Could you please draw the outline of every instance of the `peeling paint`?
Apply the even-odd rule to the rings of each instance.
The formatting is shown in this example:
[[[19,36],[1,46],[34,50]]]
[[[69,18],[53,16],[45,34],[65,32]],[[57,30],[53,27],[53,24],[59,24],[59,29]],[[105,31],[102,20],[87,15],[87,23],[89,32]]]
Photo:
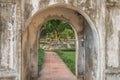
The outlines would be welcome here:
[[[58,3],[54,0],[50,0],[49,5],[52,5]]]
[[[17,71],[21,71],[21,68],[16,68],[16,65],[20,65],[21,62],[17,60],[21,60],[21,55],[20,54],[21,50],[20,48],[21,40],[18,40],[24,37],[21,37],[21,30],[26,28],[24,28],[24,26],[28,18],[30,18],[39,10],[43,10],[41,9],[55,4],[62,4],[62,3],[71,5],[72,7],[73,9],[73,5],[82,12],[83,10],[84,14],[88,15],[86,18],[90,17],[91,23],[92,21],[94,26],[95,25],[96,30],[99,36],[100,37],[96,38],[96,33],[92,33],[93,34],[91,37],[91,33],[86,33],[88,34],[86,39],[87,41],[86,45],[88,50],[84,51],[90,54],[86,54],[88,62],[87,67],[87,71],[89,72],[86,72],[87,78],[85,79],[92,80],[119,80],[120,78],[119,70],[120,66],[120,0],[71,0],[21,0],[23,4],[20,4],[20,0],[1,0],[0,3],[0,77],[1,77],[3,73],[2,74],[1,70],[8,70],[9,73],[6,74],[14,74],[10,71],[14,69],[16,75],[20,75],[18,76],[21,77],[21,73]],[[62,16],[57,14],[59,14],[59,10],[58,10],[53,14],[49,16],[56,16],[56,14],[60,17]],[[100,41],[98,48],[99,46],[99,49],[93,48],[96,46],[98,38]],[[26,69],[26,73],[28,77],[30,74],[28,66]],[[24,59],[27,60],[29,59],[29,55],[28,57],[27,54],[24,54]],[[27,63],[27,61],[22,64],[29,65],[29,60]],[[6,78],[6,80],[13,80],[13,78]],[[0,80],[5,80],[5,78],[0,78]],[[29,39],[28,34],[26,40]],[[29,53],[29,51],[27,51],[23,53]],[[68,16],[71,12],[65,15]],[[79,25],[80,23],[83,27],[83,24],[78,22]],[[79,58],[80,58],[85,55],[81,55],[83,56],[79,56]],[[80,27],[76,28],[78,31]],[[99,54],[98,55],[97,50],[99,50]],[[19,13],[20,17],[17,17]],[[76,22],[75,18],[73,22]],[[28,43],[24,45],[28,46]],[[109,72],[106,72],[106,68],[107,70]],[[84,25],[84,27],[86,26],[88,25]],[[19,57],[20,59],[16,59]],[[84,70],[79,69],[82,71]],[[35,52],[34,49],[33,52]],[[110,72],[109,73],[109,74],[106,73]],[[64,18],[66,17],[61,17]],[[104,66],[106,65],[107,67]],[[77,76],[80,77],[82,76]]]
[[[68,4],[69,3],[68,0],[64,0],[66,1],[64,2]]]
[[[40,0],[31,0],[31,5],[32,3],[33,8],[31,16],[33,16],[39,9],[39,4]]]
[[[107,49],[106,47],[107,51],[107,53],[108,59],[107,57],[108,63],[108,67],[119,67],[119,47],[118,42],[119,44],[119,39],[118,34],[119,36],[118,32],[119,28],[119,19],[120,19],[119,15],[118,15],[119,11],[118,9],[111,9],[109,7],[108,12],[108,14],[106,16],[106,23],[107,21],[106,25],[107,37],[106,35],[107,39]],[[116,10],[118,11],[118,13],[116,13]]]
[[[120,31],[118,32],[119,44],[119,51],[117,52],[120,52],[120,35]],[[120,65],[120,53],[119,54],[119,67]]]

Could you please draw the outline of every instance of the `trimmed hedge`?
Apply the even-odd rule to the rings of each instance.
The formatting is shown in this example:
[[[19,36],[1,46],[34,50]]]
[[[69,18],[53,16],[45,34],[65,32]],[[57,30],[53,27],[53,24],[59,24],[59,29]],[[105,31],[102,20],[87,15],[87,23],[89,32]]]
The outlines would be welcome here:
[[[75,48],[72,48],[68,49],[61,49],[59,50],[66,51],[75,51]]]
[[[42,68],[42,66],[44,62],[44,55],[45,57],[44,50],[42,49],[38,49],[38,71],[39,73]]]

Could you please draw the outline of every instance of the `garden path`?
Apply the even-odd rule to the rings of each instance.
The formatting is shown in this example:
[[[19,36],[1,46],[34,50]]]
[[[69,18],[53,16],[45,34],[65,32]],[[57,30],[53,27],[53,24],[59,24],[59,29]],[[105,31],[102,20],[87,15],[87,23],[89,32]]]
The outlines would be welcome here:
[[[43,68],[40,73],[40,76],[38,80],[76,80],[76,78],[66,65],[58,55],[57,53],[53,52],[45,52],[45,61],[43,65]]]

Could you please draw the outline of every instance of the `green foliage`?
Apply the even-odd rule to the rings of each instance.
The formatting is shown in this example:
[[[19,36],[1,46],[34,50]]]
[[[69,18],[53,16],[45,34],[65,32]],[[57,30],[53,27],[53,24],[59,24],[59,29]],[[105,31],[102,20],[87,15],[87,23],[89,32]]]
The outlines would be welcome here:
[[[75,52],[75,48],[71,48],[67,49],[60,49],[65,52],[67,51],[68,52],[72,51],[70,52]]]
[[[70,39],[74,38],[74,31],[70,29],[66,29],[62,32],[61,33],[61,38],[64,39]]]
[[[67,51],[61,50],[54,50],[57,54],[58,52],[58,55],[62,58],[65,63],[69,68],[72,72],[74,75],[75,73],[75,50],[73,51],[65,50]]]
[[[40,42],[40,44],[48,44],[48,42]]]
[[[44,62],[44,55],[45,57],[44,50],[43,49],[39,49],[38,52],[38,73],[42,68],[42,66]]]
[[[46,38],[46,36],[53,39],[60,40],[60,38],[66,39],[69,38],[71,39],[74,38],[74,32],[71,26],[72,25],[68,25],[70,24],[62,20],[50,20],[48,21],[42,26],[45,27],[42,31],[41,33],[41,37],[44,38]]]

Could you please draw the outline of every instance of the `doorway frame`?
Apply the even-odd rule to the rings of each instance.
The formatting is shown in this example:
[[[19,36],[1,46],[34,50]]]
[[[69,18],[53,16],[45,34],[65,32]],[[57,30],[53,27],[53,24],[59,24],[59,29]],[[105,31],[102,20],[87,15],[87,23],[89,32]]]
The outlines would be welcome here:
[[[78,8],[71,5],[65,4],[56,4],[52,5],[42,9],[37,12],[36,13],[36,14],[31,17],[30,16],[30,20],[29,18],[25,26],[25,28],[22,33],[22,59],[21,57],[22,65],[21,63],[22,69],[21,74],[22,76],[24,71],[23,70],[24,66],[23,68],[25,62],[24,57],[23,58],[25,52],[28,53],[32,53],[30,52],[32,51],[30,47],[29,48],[28,50],[23,49],[26,48],[28,46],[32,45],[32,43],[29,43],[33,40],[29,40],[30,38],[29,34],[30,35],[31,35],[30,31],[34,31],[33,32],[37,30],[35,30],[31,28],[28,27],[34,26],[34,28],[37,28],[37,26],[40,26],[46,21],[50,19],[62,19],[70,23],[72,22],[70,21],[69,20],[65,18],[61,18],[60,15],[52,16],[46,19],[40,19],[43,20],[41,25],[40,23],[39,25],[40,21],[36,22],[34,19],[39,15],[41,15],[41,13],[45,11],[45,10],[61,8],[61,9],[63,8],[71,10],[77,13],[74,13],[78,15],[78,16],[81,15],[87,22],[92,30],[93,31],[97,34],[94,35],[97,39],[98,40],[96,46],[97,44],[97,55],[98,61],[97,66],[100,66],[97,71],[97,80],[100,80],[101,74],[100,75],[101,71],[100,69],[101,65],[101,55],[99,53],[99,39],[100,41],[99,36],[99,34],[97,29],[92,21],[88,15],[83,11],[79,9]],[[78,62],[78,55],[79,51],[78,47],[79,45],[79,41],[77,33],[78,32],[80,31],[76,31],[77,29],[76,27],[75,31],[76,41],[76,46],[77,50],[75,51],[77,51],[76,58],[76,64],[77,62],[76,66],[77,66]],[[29,66],[27,66],[27,70],[30,70],[31,72],[31,68],[30,65],[31,67],[31,62],[30,62],[31,60],[31,54],[29,54],[28,57],[28,58],[30,61],[27,62]],[[78,72],[77,71],[78,71],[78,67],[76,67],[76,71],[76,75],[78,76]],[[38,34],[41,32],[37,31],[36,35],[37,33],[37,36],[39,36]],[[42,18],[46,18],[44,14]],[[73,24],[72,23],[73,28],[75,25]],[[25,78],[23,77],[22,79],[24,80]],[[83,28],[79,29],[81,31],[82,29]],[[36,46],[37,47],[38,47],[37,43]],[[40,27],[39,28],[38,30],[40,30]],[[28,40],[26,39],[27,37],[28,39]],[[35,42],[38,43],[38,41]],[[83,68],[85,67],[84,65]],[[36,76],[36,73],[35,74]]]

